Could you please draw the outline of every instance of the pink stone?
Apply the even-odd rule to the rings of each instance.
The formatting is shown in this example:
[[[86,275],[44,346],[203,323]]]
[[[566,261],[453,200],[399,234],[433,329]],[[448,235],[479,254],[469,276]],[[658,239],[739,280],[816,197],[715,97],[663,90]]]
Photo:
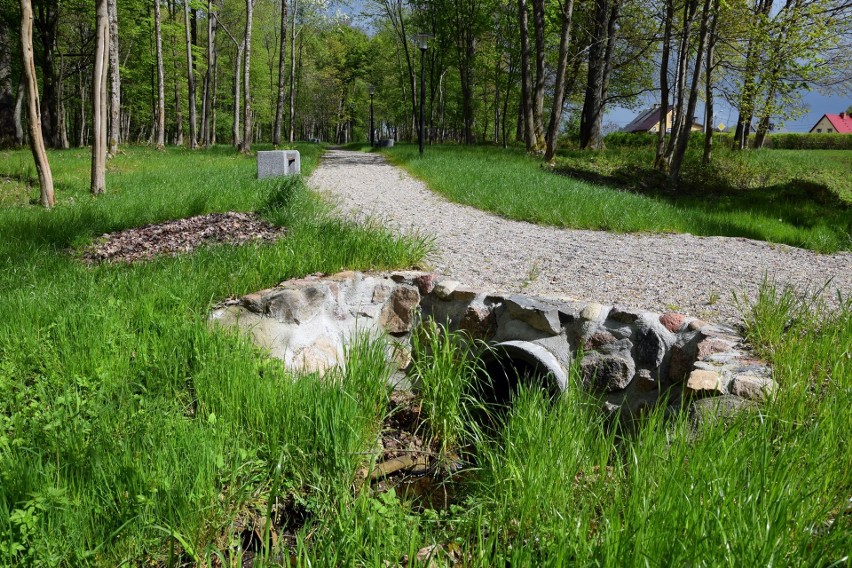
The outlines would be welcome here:
[[[670,312],[660,316],[659,320],[661,324],[673,333],[676,333],[682,326],[685,320],[685,316],[678,313]]]

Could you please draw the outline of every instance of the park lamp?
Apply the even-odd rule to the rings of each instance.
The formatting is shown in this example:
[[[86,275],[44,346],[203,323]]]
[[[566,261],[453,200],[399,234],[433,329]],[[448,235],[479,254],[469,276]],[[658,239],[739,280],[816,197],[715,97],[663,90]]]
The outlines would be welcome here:
[[[374,85],[370,85],[368,89],[369,95],[373,96],[375,94],[376,90]]]
[[[376,90],[374,85],[370,84],[368,88],[370,99],[370,133],[369,138],[370,146],[373,147],[375,146],[375,138],[374,119],[373,98]]]
[[[425,67],[424,63],[425,57],[425,53],[428,47],[428,40],[434,35],[427,33],[420,33],[416,35],[418,48],[421,50],[421,66],[420,89],[419,129],[418,136],[419,156],[423,158],[425,136],[424,111],[425,87]]]

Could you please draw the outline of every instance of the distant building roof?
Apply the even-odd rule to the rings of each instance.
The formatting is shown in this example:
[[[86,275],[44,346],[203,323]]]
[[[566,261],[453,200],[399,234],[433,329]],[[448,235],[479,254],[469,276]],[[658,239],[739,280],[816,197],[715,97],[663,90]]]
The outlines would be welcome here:
[[[834,129],[836,133],[852,133],[852,117],[847,113],[843,112],[839,114],[826,114],[822,117],[829,121]],[[816,128],[816,124],[811,130],[811,132]],[[821,117],[817,123],[818,124],[822,119]]]
[[[658,105],[654,105],[653,107],[642,112],[631,122],[623,128],[623,132],[646,132],[661,122],[662,116],[661,107]],[[666,115],[673,110],[673,106],[669,105],[667,108]]]

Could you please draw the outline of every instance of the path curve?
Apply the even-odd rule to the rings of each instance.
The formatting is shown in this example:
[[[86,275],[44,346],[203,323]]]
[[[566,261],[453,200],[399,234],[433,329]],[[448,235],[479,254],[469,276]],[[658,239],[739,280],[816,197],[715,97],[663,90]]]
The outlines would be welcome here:
[[[742,238],[693,236],[688,234],[619,234],[600,231],[561,229],[511,220],[464,205],[455,204],[430,191],[425,184],[387,162],[381,155],[330,149],[308,181],[310,187],[332,198],[343,213],[362,221],[371,217],[398,231],[435,236],[436,251],[426,259],[431,268],[468,285],[489,290],[629,306],[660,312],[673,310],[709,320],[734,322],[741,319],[732,292],[754,297],[765,274],[802,291],[820,289],[832,278],[825,298],[832,303],[839,289],[845,298],[852,294],[852,253],[821,255],[803,249]]]

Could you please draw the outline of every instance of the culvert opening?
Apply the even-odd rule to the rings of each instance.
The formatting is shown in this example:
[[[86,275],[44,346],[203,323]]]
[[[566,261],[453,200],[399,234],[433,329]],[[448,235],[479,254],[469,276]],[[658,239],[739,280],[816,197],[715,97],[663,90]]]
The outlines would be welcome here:
[[[521,385],[540,388],[555,398],[565,387],[566,377],[555,357],[544,349],[532,343],[521,341],[509,341],[493,345],[481,355],[478,373],[479,385],[483,402],[495,405],[504,406],[509,404]]]

